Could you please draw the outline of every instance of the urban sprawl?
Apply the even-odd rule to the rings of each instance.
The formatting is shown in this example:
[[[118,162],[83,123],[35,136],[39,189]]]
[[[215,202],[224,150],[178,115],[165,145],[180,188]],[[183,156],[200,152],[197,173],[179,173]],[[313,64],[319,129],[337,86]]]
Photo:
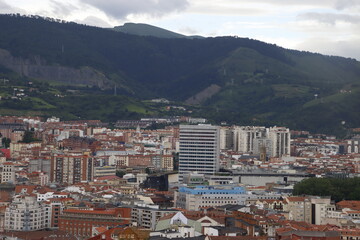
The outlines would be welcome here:
[[[360,201],[346,200],[334,201],[333,196],[295,195],[293,191],[295,185],[304,180],[314,178],[351,179],[358,177],[360,172],[360,135],[356,135],[357,129],[352,129],[353,134],[341,139],[331,136],[300,131],[293,131],[285,127],[207,125],[206,119],[189,117],[155,118],[136,120],[122,120],[111,126],[98,120],[62,121],[55,117],[51,118],[0,116],[1,147],[0,152],[0,233],[1,239],[170,239],[178,238],[215,240],[242,239],[360,239]],[[154,124],[163,128],[155,130]]]

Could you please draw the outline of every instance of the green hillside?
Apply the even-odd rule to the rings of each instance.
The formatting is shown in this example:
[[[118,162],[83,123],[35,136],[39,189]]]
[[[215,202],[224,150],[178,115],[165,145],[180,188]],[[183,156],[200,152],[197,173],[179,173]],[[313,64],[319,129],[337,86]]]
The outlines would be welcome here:
[[[118,26],[113,28],[114,31],[141,36],[149,36],[161,38],[187,38],[187,36],[170,31],[161,28],[146,24],[134,23],[126,23],[122,26]]]
[[[0,37],[0,77],[9,79],[12,85],[0,92],[6,99],[0,103],[0,115],[22,106],[21,110],[33,113],[41,112],[45,115],[60,113],[67,118],[98,118],[106,121],[167,113],[142,101],[147,99],[163,97],[181,104],[189,98],[201,95],[193,115],[207,117],[215,122],[225,121],[238,124],[284,125],[292,128],[338,134],[344,133],[348,127],[359,127],[360,112],[355,110],[360,108],[359,98],[360,63],[353,59],[325,56],[318,54],[289,50],[270,44],[246,38],[222,37],[198,39],[137,36],[149,30],[156,33],[155,29],[145,25],[135,25],[138,32],[134,35],[105,29],[37,17],[25,17],[18,15],[0,15],[2,30]],[[24,87],[27,81],[35,80],[40,84],[47,84],[47,90],[30,96],[25,104],[11,103],[13,82],[20,81]],[[66,97],[55,98],[55,92],[59,92]],[[211,86],[215,86],[218,91],[205,91]],[[113,96],[115,86],[118,96]],[[338,124],[346,120],[345,126]],[[77,91],[68,93],[68,89]]]

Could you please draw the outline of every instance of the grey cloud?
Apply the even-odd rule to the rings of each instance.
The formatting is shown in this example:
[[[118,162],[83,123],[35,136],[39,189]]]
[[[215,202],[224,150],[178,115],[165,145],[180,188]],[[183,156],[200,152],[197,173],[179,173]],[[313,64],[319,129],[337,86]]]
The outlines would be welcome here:
[[[96,26],[106,28],[112,28],[112,25],[111,25],[107,22],[102,19],[98,18],[94,16],[89,16],[82,20],[76,20],[74,21],[83,24],[92,26]]]
[[[194,35],[199,34],[199,31],[190,27],[184,27],[180,29],[179,28],[179,32],[180,32],[187,35]]]
[[[189,4],[187,0],[80,0],[84,3],[88,4],[97,8],[103,11],[110,16],[116,18],[123,19],[127,16],[131,14],[144,14],[154,16],[162,16],[171,12],[177,11],[181,11],[187,8],[188,4]]]
[[[331,13],[323,13],[309,12],[311,13],[307,13],[299,15],[298,18],[300,20],[314,20],[323,23],[334,25],[339,21],[345,22],[353,24],[360,24],[360,15],[337,14]]]
[[[352,7],[360,6],[360,1],[356,0],[337,0],[335,4],[335,8],[339,10],[343,10],[349,8],[354,8]]]
[[[360,38],[354,39],[350,39],[342,41],[335,41],[329,40],[329,38],[313,38],[305,41],[300,44],[296,47],[298,49],[305,50],[313,52],[318,52],[323,54],[340,56],[354,58],[360,61],[360,52],[358,51],[358,47],[360,44]]]
[[[20,11],[15,11],[17,10],[6,3],[0,0],[0,12],[3,13],[11,13],[18,12]]]
[[[51,11],[58,16],[65,17],[69,15],[74,11],[79,9],[79,8],[72,4],[63,3],[59,1],[55,0],[50,0],[50,2],[52,9]]]
[[[360,1],[358,0],[316,0],[318,1],[310,0],[258,0],[257,3],[262,2],[260,3],[272,4],[282,6],[301,6],[320,7],[331,8],[339,10],[343,10],[352,8],[360,6]],[[248,0],[240,0],[243,2],[251,2]],[[231,3],[231,0],[226,1]]]

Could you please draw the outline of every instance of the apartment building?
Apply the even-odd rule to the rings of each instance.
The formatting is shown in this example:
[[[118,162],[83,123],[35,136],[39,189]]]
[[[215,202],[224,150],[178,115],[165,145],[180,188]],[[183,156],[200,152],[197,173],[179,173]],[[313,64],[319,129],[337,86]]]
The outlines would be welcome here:
[[[52,156],[51,163],[51,171],[50,178],[51,182],[64,183],[71,184],[78,183],[84,181],[93,181],[93,171],[94,166],[93,159],[86,155],[77,155],[56,155]]]
[[[0,165],[1,183],[9,183],[7,182],[15,183],[16,179],[15,170],[15,164],[11,162],[5,162],[1,164]]]
[[[150,229],[154,232],[157,223],[159,219],[166,215],[167,215],[178,212],[177,210],[171,209],[160,209],[159,206],[148,205],[145,205],[141,206],[136,206],[132,208],[131,217],[133,226],[145,228]]]
[[[36,196],[19,195],[14,198],[12,203],[8,207],[5,212],[5,225],[4,229],[7,231],[33,231],[40,230],[46,228],[45,219],[46,211],[45,206],[42,202],[37,202]]]

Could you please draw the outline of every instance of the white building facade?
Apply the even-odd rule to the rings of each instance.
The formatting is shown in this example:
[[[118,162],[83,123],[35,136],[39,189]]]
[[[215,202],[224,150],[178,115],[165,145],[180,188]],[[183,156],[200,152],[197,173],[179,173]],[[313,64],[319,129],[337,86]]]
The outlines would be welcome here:
[[[15,197],[13,201],[5,211],[5,225],[4,229],[8,231],[34,231],[44,229],[46,226],[45,221],[46,209],[45,205],[37,201],[36,197],[30,196],[21,195]]]
[[[180,125],[179,152],[179,180],[182,181],[183,175],[189,173],[194,172],[206,174],[213,174],[219,171],[220,145],[220,131],[218,126],[204,125]]]

